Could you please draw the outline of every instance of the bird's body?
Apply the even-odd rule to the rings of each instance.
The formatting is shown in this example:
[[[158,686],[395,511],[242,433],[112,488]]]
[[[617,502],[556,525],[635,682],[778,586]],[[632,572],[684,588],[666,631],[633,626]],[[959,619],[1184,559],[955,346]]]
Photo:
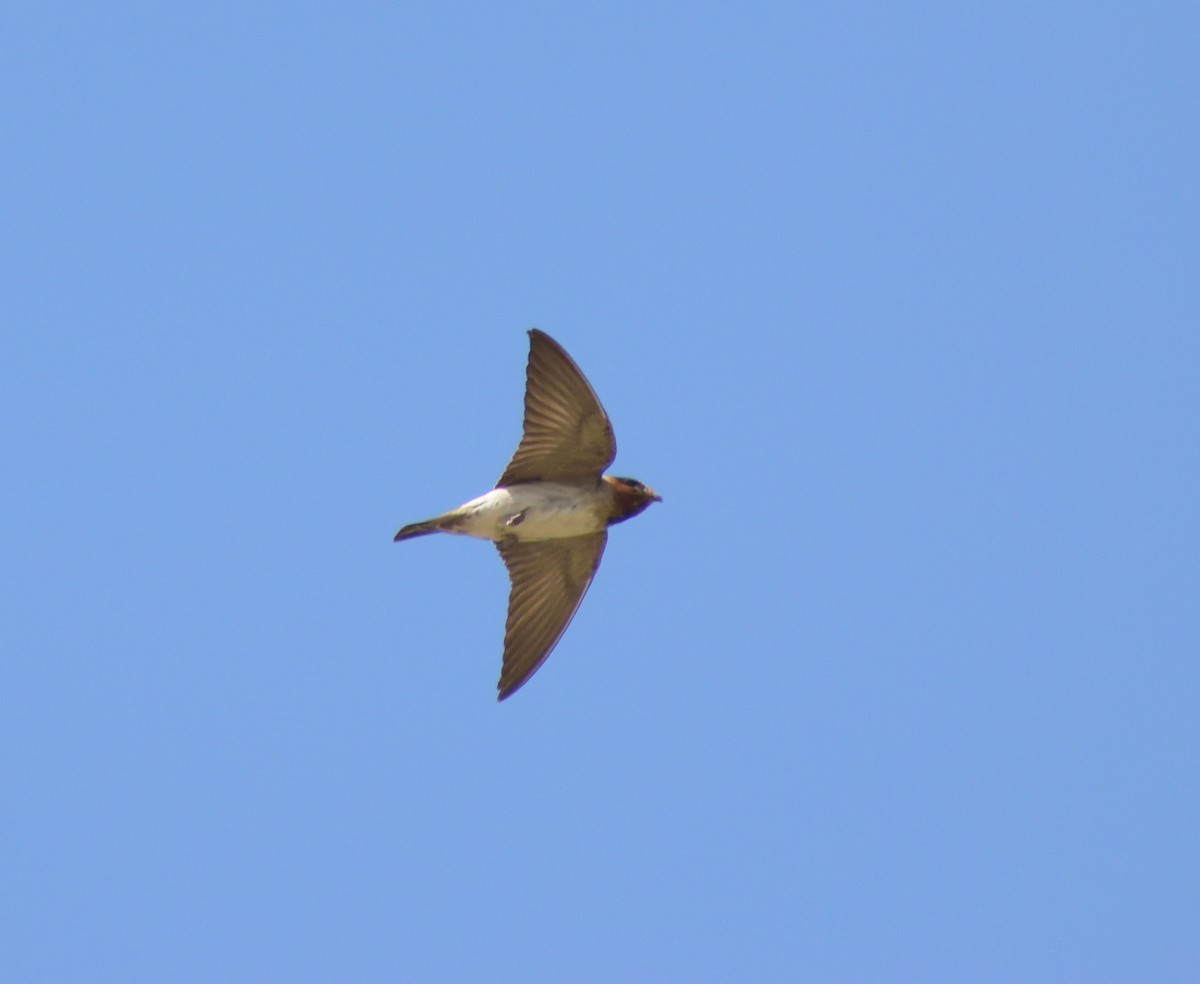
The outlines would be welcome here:
[[[498,487],[443,515],[401,530],[396,539],[401,540],[431,532],[457,533],[495,541],[512,538],[518,541],[531,541],[567,538],[601,531],[608,525],[607,518],[612,508],[613,493],[610,485],[602,480],[588,483],[532,482],[506,487]]]
[[[503,700],[527,681],[553,649],[572,618],[599,565],[607,538],[607,527],[635,516],[661,497],[636,480],[601,474],[615,457],[616,445],[608,418],[589,384],[564,350],[546,334],[535,329],[530,334],[523,438],[496,488],[442,515],[403,527],[395,536],[396,542],[445,531],[494,541],[510,574],[511,587],[499,697]]]

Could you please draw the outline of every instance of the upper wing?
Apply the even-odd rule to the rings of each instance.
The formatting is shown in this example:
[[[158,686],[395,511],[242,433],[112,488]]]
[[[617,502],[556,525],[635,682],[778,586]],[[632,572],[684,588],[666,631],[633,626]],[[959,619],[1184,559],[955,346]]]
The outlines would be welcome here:
[[[503,700],[520,688],[547,658],[568,626],[585,594],[600,563],[607,537],[605,531],[577,537],[531,542],[498,541],[496,545],[507,568],[511,583],[502,669],[498,684],[499,699]]]
[[[552,481],[599,477],[615,458],[616,444],[611,424],[599,400],[580,370],[558,343],[539,330],[531,329],[527,375],[523,435],[518,447],[499,481],[498,486],[541,480]]]

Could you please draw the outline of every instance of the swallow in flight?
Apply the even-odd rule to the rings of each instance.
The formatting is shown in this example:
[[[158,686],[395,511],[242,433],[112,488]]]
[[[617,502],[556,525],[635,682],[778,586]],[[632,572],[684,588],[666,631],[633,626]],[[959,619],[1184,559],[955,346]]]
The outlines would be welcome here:
[[[607,527],[636,516],[662,497],[637,480],[602,474],[616,456],[615,437],[608,416],[585,377],[563,348],[544,332],[532,328],[527,369],[523,437],[494,490],[432,519],[404,526],[393,538],[397,542],[441,531],[493,540],[508,570],[510,589],[498,699],[502,701],[518,690],[543,663],[568,627],[598,568],[607,539]]]

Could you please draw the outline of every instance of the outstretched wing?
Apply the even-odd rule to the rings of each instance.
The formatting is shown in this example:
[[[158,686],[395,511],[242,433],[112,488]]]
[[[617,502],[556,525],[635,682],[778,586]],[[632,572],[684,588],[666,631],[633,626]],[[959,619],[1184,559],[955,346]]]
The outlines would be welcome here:
[[[498,487],[522,482],[575,480],[598,477],[616,457],[616,444],[611,424],[599,400],[580,370],[557,342],[538,329],[531,329],[527,373],[523,435],[518,447],[498,483]]]
[[[503,700],[520,688],[541,665],[556,645],[575,614],[599,566],[607,538],[605,531],[582,536],[533,542],[498,541],[496,545],[507,568],[511,583],[502,669],[498,685],[498,699]]]

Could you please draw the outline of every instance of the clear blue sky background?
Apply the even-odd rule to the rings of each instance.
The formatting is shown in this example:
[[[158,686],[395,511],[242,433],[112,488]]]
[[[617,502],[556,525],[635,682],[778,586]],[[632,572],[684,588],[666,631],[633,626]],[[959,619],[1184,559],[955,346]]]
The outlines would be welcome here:
[[[0,958],[8,981],[1189,981],[1200,979],[1200,467],[1200,15],[1193,4],[349,4],[46,4],[25,4],[3,15],[0,317],[0,608]],[[494,701],[508,585],[491,546],[449,536],[393,545],[395,529],[490,489],[518,440],[528,326],[559,339],[591,378],[618,430],[617,473],[643,478],[667,501],[613,532],[601,573],[565,640],[531,684],[505,705]]]

